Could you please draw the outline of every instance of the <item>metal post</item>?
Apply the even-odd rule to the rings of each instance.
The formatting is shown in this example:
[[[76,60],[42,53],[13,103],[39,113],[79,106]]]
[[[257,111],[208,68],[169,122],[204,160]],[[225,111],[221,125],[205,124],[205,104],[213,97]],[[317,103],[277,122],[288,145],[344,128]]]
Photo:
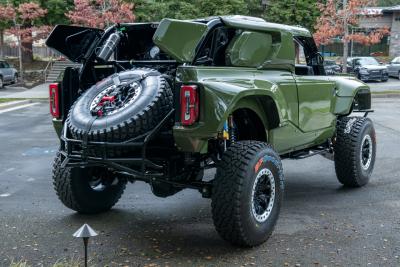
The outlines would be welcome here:
[[[85,267],[89,266],[88,265],[88,245],[89,237],[85,237],[83,238],[84,246],[84,257]]]
[[[344,34],[343,37],[343,71],[341,72],[346,73],[347,71],[347,66],[348,48],[348,43],[347,38],[349,34],[348,27],[348,14],[344,14],[343,19]],[[343,4],[342,9],[345,10],[346,10],[347,6],[347,0],[343,0]]]

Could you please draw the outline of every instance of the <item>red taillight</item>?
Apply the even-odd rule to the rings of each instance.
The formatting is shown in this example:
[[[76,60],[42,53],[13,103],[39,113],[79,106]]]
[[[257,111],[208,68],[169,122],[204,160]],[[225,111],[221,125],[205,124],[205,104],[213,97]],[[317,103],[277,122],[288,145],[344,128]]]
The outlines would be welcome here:
[[[59,95],[59,90],[58,83],[53,83],[49,85],[49,93],[50,111],[51,115],[55,118],[60,118],[60,114]]]
[[[181,121],[182,125],[186,125],[185,126],[194,124],[198,119],[199,115],[199,95],[197,86],[193,85],[183,85],[181,88],[180,96],[181,114]]]

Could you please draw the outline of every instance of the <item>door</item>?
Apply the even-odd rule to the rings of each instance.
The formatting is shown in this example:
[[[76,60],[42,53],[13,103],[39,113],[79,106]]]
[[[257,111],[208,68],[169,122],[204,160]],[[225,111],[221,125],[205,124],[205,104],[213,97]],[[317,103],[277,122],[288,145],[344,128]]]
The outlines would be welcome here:
[[[387,67],[389,76],[398,77],[396,78],[400,77],[399,75],[400,67],[400,57],[396,57],[398,58],[393,59]]]
[[[294,75],[298,91],[299,111],[299,128],[304,132],[309,132],[316,131],[330,127],[333,125],[335,117],[332,112],[332,103],[335,93],[335,82],[330,80],[329,77],[324,75],[324,73],[319,73],[319,67],[315,59],[312,58],[318,54],[313,50],[317,48],[309,47],[306,48],[303,46],[311,44],[297,40],[295,41],[296,57],[296,74]]]
[[[13,73],[12,69],[11,69],[9,64],[6,62],[2,62],[2,72],[4,76],[4,81],[7,82],[11,82],[13,79]]]

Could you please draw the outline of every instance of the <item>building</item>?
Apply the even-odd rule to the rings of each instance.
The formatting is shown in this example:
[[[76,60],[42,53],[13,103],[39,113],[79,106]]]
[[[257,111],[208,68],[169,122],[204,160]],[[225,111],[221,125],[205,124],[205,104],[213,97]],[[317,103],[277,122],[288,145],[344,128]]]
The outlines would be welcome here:
[[[385,38],[381,41],[381,48],[385,45],[387,46],[387,51],[382,51],[392,57],[400,56],[400,5],[396,6],[390,7],[381,7],[367,8],[366,14],[373,15],[375,14],[380,16],[364,16],[360,21],[360,29],[366,30],[376,28],[388,27],[390,29],[391,33],[389,37]]]

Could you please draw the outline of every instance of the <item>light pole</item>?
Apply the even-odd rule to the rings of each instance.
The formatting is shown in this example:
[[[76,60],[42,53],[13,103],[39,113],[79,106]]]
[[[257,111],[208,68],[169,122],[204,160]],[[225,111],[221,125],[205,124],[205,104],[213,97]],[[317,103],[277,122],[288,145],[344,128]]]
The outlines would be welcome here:
[[[86,223],[74,233],[73,236],[77,238],[81,238],[83,239],[84,247],[84,253],[85,267],[87,267],[88,261],[88,246],[89,238],[92,237],[99,235]]]

